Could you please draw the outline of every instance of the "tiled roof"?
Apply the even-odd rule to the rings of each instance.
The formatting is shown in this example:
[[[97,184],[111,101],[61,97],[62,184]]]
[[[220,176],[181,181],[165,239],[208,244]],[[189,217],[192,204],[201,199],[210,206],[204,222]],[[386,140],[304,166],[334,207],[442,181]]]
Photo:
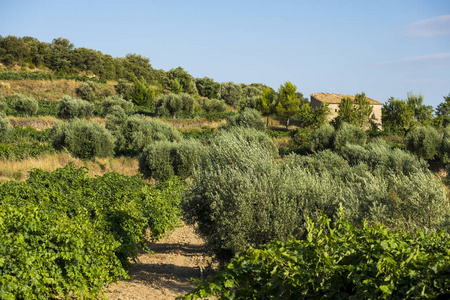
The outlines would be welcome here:
[[[342,98],[348,97],[352,99],[353,101],[355,98],[355,96],[339,94],[329,93],[315,93],[310,95],[312,100],[313,97],[317,100],[323,103],[338,104],[340,103]],[[370,104],[375,105],[381,105],[383,104],[370,98],[366,97]]]

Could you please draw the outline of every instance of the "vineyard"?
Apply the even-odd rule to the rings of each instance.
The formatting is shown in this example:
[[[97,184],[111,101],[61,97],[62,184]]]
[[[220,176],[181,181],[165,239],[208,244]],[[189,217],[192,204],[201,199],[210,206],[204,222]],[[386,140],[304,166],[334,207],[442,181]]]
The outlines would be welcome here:
[[[117,294],[112,287],[123,287],[135,268],[140,268],[139,259],[167,265],[181,278],[186,274],[200,279],[167,294],[182,299],[217,297],[224,299],[449,299],[450,288],[450,95],[435,109],[424,104],[422,95],[408,94],[406,99],[389,99],[383,106],[383,116],[379,123],[373,121],[373,109],[364,93],[343,98],[337,118],[330,120],[327,104],[315,109],[291,82],[283,83],[277,91],[262,84],[219,83],[208,77],[195,78],[180,67],[166,72],[151,68],[148,59],[136,54],[117,59],[97,52],[97,64],[83,65],[76,58],[90,49],[75,49],[63,38],[54,40],[51,45],[34,40],[15,38],[25,46],[39,45],[48,50],[42,57],[30,52],[28,56],[7,55],[8,49],[0,53],[0,228],[0,299],[96,299]],[[185,268],[161,261],[162,249],[169,249],[170,233],[180,237],[180,233],[193,236],[195,248],[185,240],[174,249],[189,256],[192,266]],[[52,63],[60,48],[67,50],[63,66]],[[172,278],[170,274],[159,274],[157,269],[150,277]],[[6,42],[14,37],[0,37],[0,51]]]

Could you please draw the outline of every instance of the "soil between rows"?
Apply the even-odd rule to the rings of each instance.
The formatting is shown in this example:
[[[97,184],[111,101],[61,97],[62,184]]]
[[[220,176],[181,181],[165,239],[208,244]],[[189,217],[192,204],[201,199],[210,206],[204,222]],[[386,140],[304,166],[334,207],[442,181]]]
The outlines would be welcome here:
[[[105,290],[105,296],[109,299],[115,300],[136,299],[174,299],[178,296],[186,294],[194,288],[193,279],[199,279],[213,273],[213,269],[216,267],[212,262],[212,258],[206,254],[204,241],[196,234],[193,227],[183,224],[183,227],[178,228],[156,243],[149,245],[154,254],[142,253],[139,257],[139,262],[133,264],[129,271],[130,279],[120,281],[110,285]]]

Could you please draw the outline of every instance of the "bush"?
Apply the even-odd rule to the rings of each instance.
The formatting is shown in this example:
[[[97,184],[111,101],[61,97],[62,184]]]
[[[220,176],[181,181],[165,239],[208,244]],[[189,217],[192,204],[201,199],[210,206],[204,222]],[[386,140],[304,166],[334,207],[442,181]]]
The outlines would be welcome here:
[[[164,181],[175,175],[183,179],[184,179],[190,176],[201,154],[202,147],[199,142],[192,140],[185,140],[180,142],[158,141],[148,146],[141,154],[139,158],[139,171],[147,177],[152,177],[158,181]]]
[[[362,163],[367,165],[372,172],[379,172],[380,174],[387,175],[391,173],[398,174],[407,175],[419,172],[427,172],[428,164],[423,160],[416,157],[410,153],[401,150],[397,148],[391,149],[386,142],[381,140],[370,143],[364,146],[348,144],[342,148],[339,152],[342,157],[346,159],[351,166],[356,166]]]
[[[260,97],[261,99],[260,95],[259,97],[247,97],[240,100],[239,105],[241,109],[242,110],[247,108],[256,109],[258,101],[260,101]]]
[[[92,159],[96,157],[107,157],[113,155],[114,143],[115,142],[114,138],[106,128],[98,123],[77,119],[72,119],[67,123],[57,122],[52,129],[52,143],[55,148],[58,149],[66,148],[73,156],[83,159]]]
[[[339,149],[346,145],[347,143],[351,144],[364,145],[366,141],[366,135],[364,131],[358,127],[344,122],[340,126],[335,132],[333,145],[334,149]]]
[[[327,123],[317,129],[312,133],[311,140],[311,150],[314,151],[321,151],[327,149],[331,149],[334,141],[335,130],[333,126]]]
[[[92,102],[96,101],[98,97],[98,95],[95,90],[95,85],[91,82],[83,82],[76,90],[76,95],[82,99],[87,101]]]
[[[103,110],[105,114],[109,114],[111,113],[111,109],[115,106],[119,106],[120,107],[125,111],[131,110],[133,107],[133,103],[124,99],[122,96],[108,96],[103,102]]]
[[[442,142],[441,144],[439,156],[441,160],[444,164],[450,164],[450,125],[448,125],[448,126],[444,128]]]
[[[239,126],[239,127],[252,128],[259,130],[265,130],[266,125],[262,118],[261,114],[257,110],[253,109],[246,109],[238,113],[228,117],[226,121],[228,122],[222,128],[227,129]]]
[[[175,118],[177,114],[183,113],[187,115],[193,113],[194,103],[194,98],[187,94],[183,94],[179,95],[171,93],[166,95],[162,96],[155,101],[155,110],[157,115],[166,117],[170,117]]]
[[[0,101],[0,112],[1,112],[5,111],[8,106],[6,102],[1,100]]]
[[[71,96],[64,96],[62,100],[59,108],[58,117],[67,119],[80,118],[89,118],[92,116],[94,109],[94,105],[87,101],[70,97]]]
[[[204,111],[208,113],[221,113],[226,111],[227,109],[225,102],[217,99],[213,99],[209,100],[207,99],[203,99],[201,106]]]
[[[431,127],[419,127],[411,132],[407,137],[405,141],[406,146],[408,150],[414,153],[418,156],[425,159],[431,159],[435,158],[438,154],[442,141],[442,136],[435,128]]]
[[[337,153],[326,151],[310,156],[291,155],[279,162],[274,157],[272,153],[258,143],[250,143],[243,136],[222,132],[211,140],[211,144],[194,172],[193,184],[187,194],[185,204],[186,219],[198,224],[199,232],[207,240],[208,249],[214,253],[221,262],[226,262],[237,253],[245,251],[248,246],[257,247],[272,240],[286,241],[290,236],[301,240],[306,237],[306,219],[317,217],[319,210],[331,218],[335,218],[340,203],[345,208],[346,216],[354,225],[361,225],[364,220],[371,222],[380,222],[393,229],[415,232],[420,229],[431,233],[449,226],[450,207],[443,188],[438,180],[427,170],[411,166],[411,171],[372,168],[362,160],[353,166]],[[399,155],[397,165],[404,167],[407,160]],[[395,157],[397,149],[386,157]],[[416,160],[409,155],[407,159]],[[420,162],[414,165],[422,166]]]
[[[178,130],[177,130],[171,125],[157,119],[148,120],[140,119],[137,130],[133,130],[131,136],[133,146],[136,150],[141,151],[147,147],[154,142],[157,141],[168,140],[166,141],[176,142],[181,140],[182,136]],[[134,120],[125,125],[128,130],[131,122],[136,122]]]
[[[28,97],[22,94],[17,93],[8,97],[8,100],[11,106],[12,107],[19,112],[25,114],[28,118],[29,114],[30,116],[36,113],[38,109],[38,103],[34,98],[30,97]]]
[[[292,240],[285,242],[274,241],[258,249],[250,249],[235,258],[220,272],[205,282],[200,282],[195,290],[185,297],[186,300],[214,296],[219,298],[252,299],[322,299],[326,298],[339,299],[401,299],[448,298],[450,281],[448,274],[450,266],[450,256],[448,251],[450,240],[442,234],[426,235],[420,231],[416,236],[391,231],[381,225],[369,226],[365,223],[361,228],[356,228],[343,218],[342,213],[333,225],[330,219],[323,215],[317,222],[308,221],[307,241]]]
[[[9,120],[3,113],[0,113],[0,142],[4,142],[9,139],[11,131]]]

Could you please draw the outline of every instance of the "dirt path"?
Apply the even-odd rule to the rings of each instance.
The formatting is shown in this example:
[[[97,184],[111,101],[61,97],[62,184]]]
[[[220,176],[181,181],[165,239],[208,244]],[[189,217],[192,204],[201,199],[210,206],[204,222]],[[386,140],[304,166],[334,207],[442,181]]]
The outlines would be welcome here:
[[[118,282],[107,287],[105,294],[106,297],[113,300],[120,299],[173,299],[190,291],[194,286],[191,281],[191,278],[200,279],[201,274],[211,274],[211,257],[205,255],[203,240],[195,233],[193,227],[185,225],[176,229],[169,235],[149,247],[156,253],[152,254],[140,254],[138,263],[133,264],[129,272],[131,279]]]

